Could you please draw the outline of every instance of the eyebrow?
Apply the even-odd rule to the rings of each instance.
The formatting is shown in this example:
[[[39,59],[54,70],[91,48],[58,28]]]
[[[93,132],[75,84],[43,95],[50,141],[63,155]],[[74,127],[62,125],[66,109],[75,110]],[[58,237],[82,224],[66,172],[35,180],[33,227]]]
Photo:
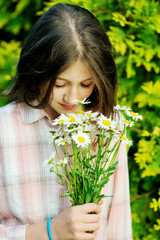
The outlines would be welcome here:
[[[65,81],[67,81],[72,82],[68,79],[66,79],[64,78],[58,77],[57,79]],[[85,79],[80,82],[85,81],[92,80],[92,78],[87,78],[89,79]]]

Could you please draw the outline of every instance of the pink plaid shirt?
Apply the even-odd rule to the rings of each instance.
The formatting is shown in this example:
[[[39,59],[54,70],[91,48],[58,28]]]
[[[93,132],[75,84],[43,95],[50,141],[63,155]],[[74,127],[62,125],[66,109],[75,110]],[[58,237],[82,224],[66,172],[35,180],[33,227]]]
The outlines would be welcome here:
[[[0,240],[25,240],[25,230],[27,225],[43,221],[50,217],[54,217],[71,204],[67,198],[59,198],[59,196],[65,192],[65,189],[57,183],[56,176],[54,173],[50,173],[49,169],[42,167],[42,163],[49,158],[53,150],[52,144],[50,143],[51,135],[49,132],[52,127],[51,121],[47,115],[43,110],[35,109],[30,107],[24,103],[17,104],[12,103],[0,109]],[[131,215],[129,193],[129,186],[127,160],[126,146],[122,143],[117,158],[119,162],[116,169],[109,182],[103,190],[106,195],[114,195],[114,197],[104,198],[102,208],[100,215],[100,228],[97,234],[97,240],[132,240]]]

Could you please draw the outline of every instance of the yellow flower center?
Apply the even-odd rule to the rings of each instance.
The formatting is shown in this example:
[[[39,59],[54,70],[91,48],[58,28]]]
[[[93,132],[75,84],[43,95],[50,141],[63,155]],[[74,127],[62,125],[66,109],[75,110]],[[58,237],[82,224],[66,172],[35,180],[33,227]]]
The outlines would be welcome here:
[[[62,119],[57,122],[59,123],[64,123],[65,120]]]
[[[70,122],[75,122],[76,121],[75,117],[71,116],[67,117],[70,118]]]
[[[63,162],[64,162],[64,159],[60,160]]]
[[[92,115],[93,114],[88,114],[86,115],[90,118]]]
[[[110,126],[111,124],[111,122],[107,120],[103,120],[102,123],[102,124],[106,126]]]
[[[130,124],[130,121],[126,120],[124,120],[123,123]]]
[[[77,114],[81,114],[85,112],[81,110],[80,110],[78,110],[74,113]]]
[[[119,136],[119,138],[125,141],[127,140],[126,137],[123,136]]]
[[[57,163],[56,165],[58,168],[59,164],[59,163]]]
[[[135,112],[131,112],[131,114],[132,116],[137,117],[138,116]]]
[[[78,141],[82,143],[86,142],[85,141],[85,138],[81,136],[79,138],[78,136]]]
[[[62,143],[67,141],[65,140],[67,139],[65,139],[61,140]]]

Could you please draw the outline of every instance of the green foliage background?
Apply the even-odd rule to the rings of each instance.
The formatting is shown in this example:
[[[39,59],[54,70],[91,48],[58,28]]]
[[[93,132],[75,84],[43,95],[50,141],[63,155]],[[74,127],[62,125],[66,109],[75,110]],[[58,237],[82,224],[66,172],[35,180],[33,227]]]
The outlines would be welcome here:
[[[50,0],[46,1],[40,0],[9,0],[11,1],[0,0],[0,31],[2,38],[0,41],[0,93],[8,86],[16,71],[16,66],[22,44],[30,28],[37,18],[52,5],[59,2],[77,4],[86,8],[92,12],[99,20],[109,36],[113,47],[116,62],[118,70],[119,81],[118,102],[121,105],[126,105],[143,116],[143,120],[138,122],[128,133],[129,137],[134,141],[128,152],[129,158],[130,189],[132,214],[133,240],[156,240],[160,239],[160,190],[159,186],[160,172],[160,73],[160,2],[155,0],[128,0],[124,1],[120,0],[82,0],[58,1]],[[0,97],[0,107],[6,104],[11,100]]]

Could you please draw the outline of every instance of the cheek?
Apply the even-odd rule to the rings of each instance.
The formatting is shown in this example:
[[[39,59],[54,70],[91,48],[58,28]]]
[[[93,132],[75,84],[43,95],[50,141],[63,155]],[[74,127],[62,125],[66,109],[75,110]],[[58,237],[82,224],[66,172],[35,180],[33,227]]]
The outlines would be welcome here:
[[[87,89],[84,91],[86,96],[84,97],[89,97],[93,91],[94,87],[94,86],[91,88]]]
[[[59,100],[59,98],[60,100],[63,95],[63,90],[61,89],[55,89],[57,88],[53,89],[52,100],[52,102],[55,101]]]

